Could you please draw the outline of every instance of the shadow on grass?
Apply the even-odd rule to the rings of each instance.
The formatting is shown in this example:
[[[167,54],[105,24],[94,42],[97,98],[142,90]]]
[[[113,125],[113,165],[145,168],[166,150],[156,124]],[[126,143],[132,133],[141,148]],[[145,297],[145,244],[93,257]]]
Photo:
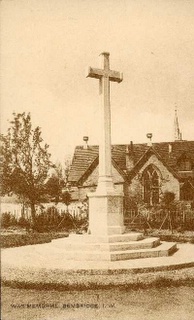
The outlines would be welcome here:
[[[142,289],[157,288],[176,287],[185,286],[194,287],[194,278],[189,277],[182,279],[173,279],[173,277],[169,278],[164,276],[160,276],[151,282],[141,281],[137,279],[136,282],[131,283],[119,284],[102,284],[92,283],[88,282],[87,284],[66,284],[40,283],[42,282],[36,283],[25,282],[11,281],[2,281],[2,285],[16,289],[24,289],[30,290],[32,289],[37,290],[54,291],[52,290],[59,291],[70,291],[74,290],[78,291],[91,290],[97,290],[101,289],[108,290],[116,287],[117,289],[126,290],[137,290]]]

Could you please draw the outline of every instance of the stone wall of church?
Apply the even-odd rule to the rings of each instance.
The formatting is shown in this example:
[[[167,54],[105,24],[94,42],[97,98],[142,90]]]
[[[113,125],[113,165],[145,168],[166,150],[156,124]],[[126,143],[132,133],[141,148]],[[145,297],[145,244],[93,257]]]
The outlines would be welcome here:
[[[89,186],[87,187],[83,187],[79,188],[79,194],[78,192],[79,196],[79,201],[81,201],[81,202],[87,198],[87,194],[91,192],[94,192],[96,190],[96,186]]]
[[[97,166],[92,172],[89,176],[85,181],[83,184],[84,187],[92,186],[96,186],[98,181],[99,171],[99,166]],[[114,184],[119,184],[124,182],[124,180],[120,174],[115,168],[116,167],[112,166],[112,172],[113,180]]]
[[[97,166],[88,177],[84,182],[82,187],[78,188],[78,193],[77,191],[78,196],[77,198],[78,201],[82,201],[86,199],[88,193],[93,192],[97,189],[96,188],[98,182],[98,178],[99,166]],[[112,166],[112,171],[114,186],[115,184],[115,189],[118,191],[122,191],[123,193],[123,186],[124,180],[123,178],[114,166]]]
[[[128,188],[128,195],[135,196],[139,195],[137,194],[142,194],[143,196],[143,187],[140,180],[144,170],[151,164],[155,166],[159,171],[161,175],[161,192],[164,193],[165,191],[172,192],[175,194],[175,199],[178,200],[180,199],[180,188],[179,181],[174,177],[172,173],[168,171],[168,169],[164,166],[162,162],[158,160],[158,158],[154,155],[152,155],[139,171],[137,175],[133,178],[131,183],[129,187]]]

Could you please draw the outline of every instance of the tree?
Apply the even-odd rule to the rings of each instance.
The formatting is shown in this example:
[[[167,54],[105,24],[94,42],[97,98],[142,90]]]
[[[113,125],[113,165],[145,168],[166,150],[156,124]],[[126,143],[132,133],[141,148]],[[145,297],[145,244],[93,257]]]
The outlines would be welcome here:
[[[55,173],[52,174],[48,179],[46,183],[46,187],[49,195],[50,196],[52,201],[55,201],[56,205],[57,204],[60,202],[64,203],[67,207],[67,211],[68,209],[68,207],[71,202],[71,195],[68,189],[68,186],[64,177],[63,176],[61,171],[59,171],[59,167],[56,167],[55,165]]]
[[[29,204],[31,208],[31,215],[33,224],[35,224],[36,218],[35,205],[40,203],[44,198],[47,193],[45,183],[49,170],[51,166],[50,155],[48,151],[49,146],[47,144],[43,144],[43,140],[41,136],[41,130],[39,126],[32,130],[31,115],[24,113],[13,114],[13,119],[10,123],[11,125],[6,135],[1,135],[1,140],[2,144],[1,151],[1,155],[2,169],[0,173],[2,178],[1,191],[1,195],[8,194],[11,192],[19,196],[19,198]]]
[[[173,192],[165,191],[162,198],[162,204],[168,208],[169,209],[173,202],[175,198],[175,194]]]
[[[68,207],[71,202],[71,195],[69,191],[70,185],[68,181],[68,176],[70,167],[70,163],[67,159],[65,162],[65,166],[63,167],[61,163],[59,162],[53,165],[53,170],[51,170],[50,174],[46,182],[46,185],[47,189],[52,201],[55,201],[55,203],[61,202],[65,203]]]
[[[68,211],[68,207],[70,204],[72,200],[71,197],[71,195],[68,190],[63,191],[65,192],[62,191],[62,202],[65,203],[66,207],[67,205],[67,213]]]
[[[51,199],[49,200],[55,201],[56,204],[61,201],[62,189],[64,188],[65,184],[65,180],[64,171],[60,162],[57,162],[57,163],[53,165],[53,168],[50,173],[46,182],[46,187],[48,191],[48,193]]]

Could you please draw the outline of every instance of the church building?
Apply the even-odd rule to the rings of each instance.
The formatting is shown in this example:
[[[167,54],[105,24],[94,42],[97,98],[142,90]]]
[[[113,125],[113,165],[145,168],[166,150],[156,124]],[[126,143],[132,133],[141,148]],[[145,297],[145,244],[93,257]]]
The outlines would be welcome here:
[[[129,144],[117,145],[112,145],[112,169],[113,181],[116,189],[123,191],[125,206],[133,198],[140,199],[151,206],[160,203],[162,194],[167,191],[175,194],[175,200],[191,201],[194,200],[194,141],[183,140],[179,127],[177,112],[175,110],[174,135],[174,142],[168,142],[152,143],[152,134],[147,134],[148,143],[138,144],[134,144],[131,140]],[[95,191],[98,180],[99,150],[98,146],[91,146],[87,144],[88,138],[84,136],[85,146],[76,146],[68,179],[71,186],[73,200],[81,202],[86,199],[88,192]]]

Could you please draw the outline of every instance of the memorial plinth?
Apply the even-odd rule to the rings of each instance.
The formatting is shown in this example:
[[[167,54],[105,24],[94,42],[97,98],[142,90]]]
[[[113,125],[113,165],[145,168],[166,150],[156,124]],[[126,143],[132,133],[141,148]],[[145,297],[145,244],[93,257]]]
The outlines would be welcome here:
[[[105,235],[120,234],[124,233],[125,229],[123,222],[123,193],[116,193],[116,191],[109,192],[105,193],[101,193],[99,192],[88,194],[89,200],[89,232],[93,235]]]

